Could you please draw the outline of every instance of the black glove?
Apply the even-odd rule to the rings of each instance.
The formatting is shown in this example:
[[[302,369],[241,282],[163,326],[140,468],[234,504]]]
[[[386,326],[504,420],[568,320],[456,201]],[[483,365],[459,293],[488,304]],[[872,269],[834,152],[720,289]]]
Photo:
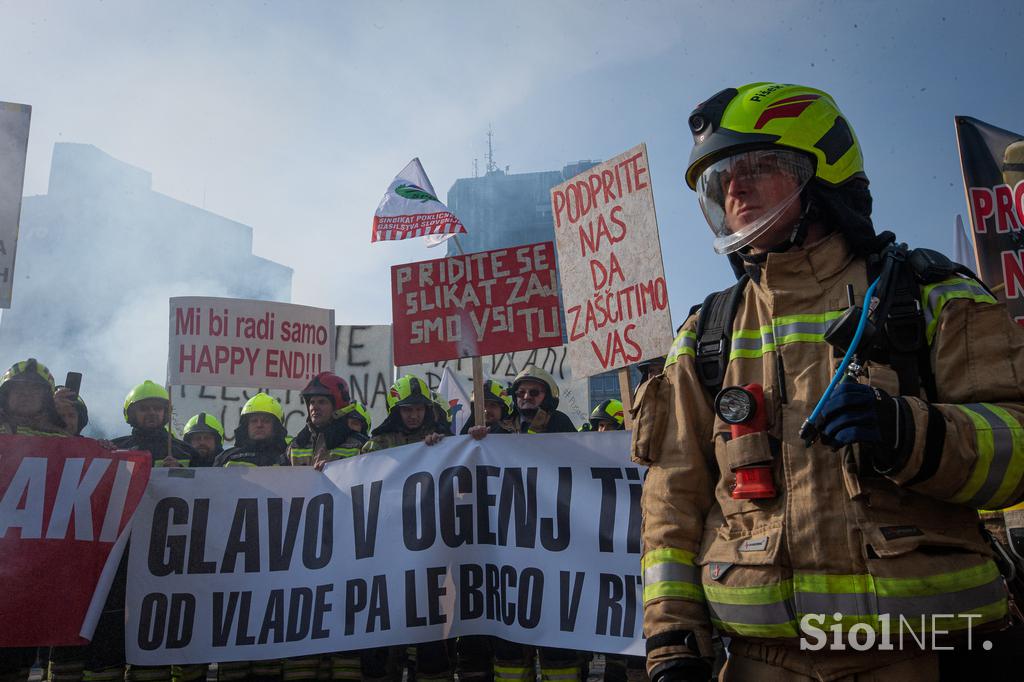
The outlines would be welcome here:
[[[914,429],[910,409],[903,398],[890,396],[880,389],[851,381],[839,384],[823,407],[819,425],[822,442],[834,448],[858,443],[868,446],[873,456],[874,466],[879,473],[888,473],[902,465],[912,450]]]
[[[655,666],[651,674],[651,682],[709,682],[711,678],[712,668],[709,662],[702,658],[696,657],[685,657],[664,662]]]

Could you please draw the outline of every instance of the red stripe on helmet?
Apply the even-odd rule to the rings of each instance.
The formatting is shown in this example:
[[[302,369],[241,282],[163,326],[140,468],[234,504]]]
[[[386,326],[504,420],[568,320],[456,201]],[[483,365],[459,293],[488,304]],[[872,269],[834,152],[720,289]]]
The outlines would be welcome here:
[[[799,101],[782,104],[778,103],[766,109],[761,115],[755,124],[754,129],[760,129],[770,121],[775,119],[784,118],[795,118],[801,115],[818,97],[816,96],[812,99],[802,99]]]

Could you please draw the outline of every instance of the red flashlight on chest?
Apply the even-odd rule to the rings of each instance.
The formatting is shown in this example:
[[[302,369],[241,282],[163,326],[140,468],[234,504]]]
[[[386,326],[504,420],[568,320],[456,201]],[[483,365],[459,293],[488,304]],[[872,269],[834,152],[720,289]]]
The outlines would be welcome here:
[[[748,384],[744,386],[735,386],[724,388],[717,396],[715,402],[715,412],[722,420],[730,425],[731,439],[736,440],[743,436],[767,431],[767,418],[763,390],[761,384]],[[772,475],[771,454],[767,452],[767,462],[739,467],[734,470],[736,483],[730,495],[735,499],[769,499],[777,496]]]

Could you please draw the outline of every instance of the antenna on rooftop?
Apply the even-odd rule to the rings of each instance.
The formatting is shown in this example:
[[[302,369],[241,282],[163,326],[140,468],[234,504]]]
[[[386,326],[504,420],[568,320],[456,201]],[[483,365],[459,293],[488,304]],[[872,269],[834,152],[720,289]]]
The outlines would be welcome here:
[[[473,162],[473,178],[477,178],[479,177],[478,166],[478,159],[474,157]]]
[[[487,174],[498,170],[498,168],[494,161],[493,144],[493,132],[489,123],[487,135],[488,145],[486,170]]]

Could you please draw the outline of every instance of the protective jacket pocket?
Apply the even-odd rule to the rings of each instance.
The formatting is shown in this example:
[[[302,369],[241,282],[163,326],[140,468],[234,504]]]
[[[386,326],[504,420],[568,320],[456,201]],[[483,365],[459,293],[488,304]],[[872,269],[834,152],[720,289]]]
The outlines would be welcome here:
[[[633,427],[631,439],[631,460],[639,464],[648,465],[658,461],[662,442],[664,438],[670,407],[670,386],[663,375],[656,375],[641,385],[637,393],[634,405],[630,411],[633,421]]]

